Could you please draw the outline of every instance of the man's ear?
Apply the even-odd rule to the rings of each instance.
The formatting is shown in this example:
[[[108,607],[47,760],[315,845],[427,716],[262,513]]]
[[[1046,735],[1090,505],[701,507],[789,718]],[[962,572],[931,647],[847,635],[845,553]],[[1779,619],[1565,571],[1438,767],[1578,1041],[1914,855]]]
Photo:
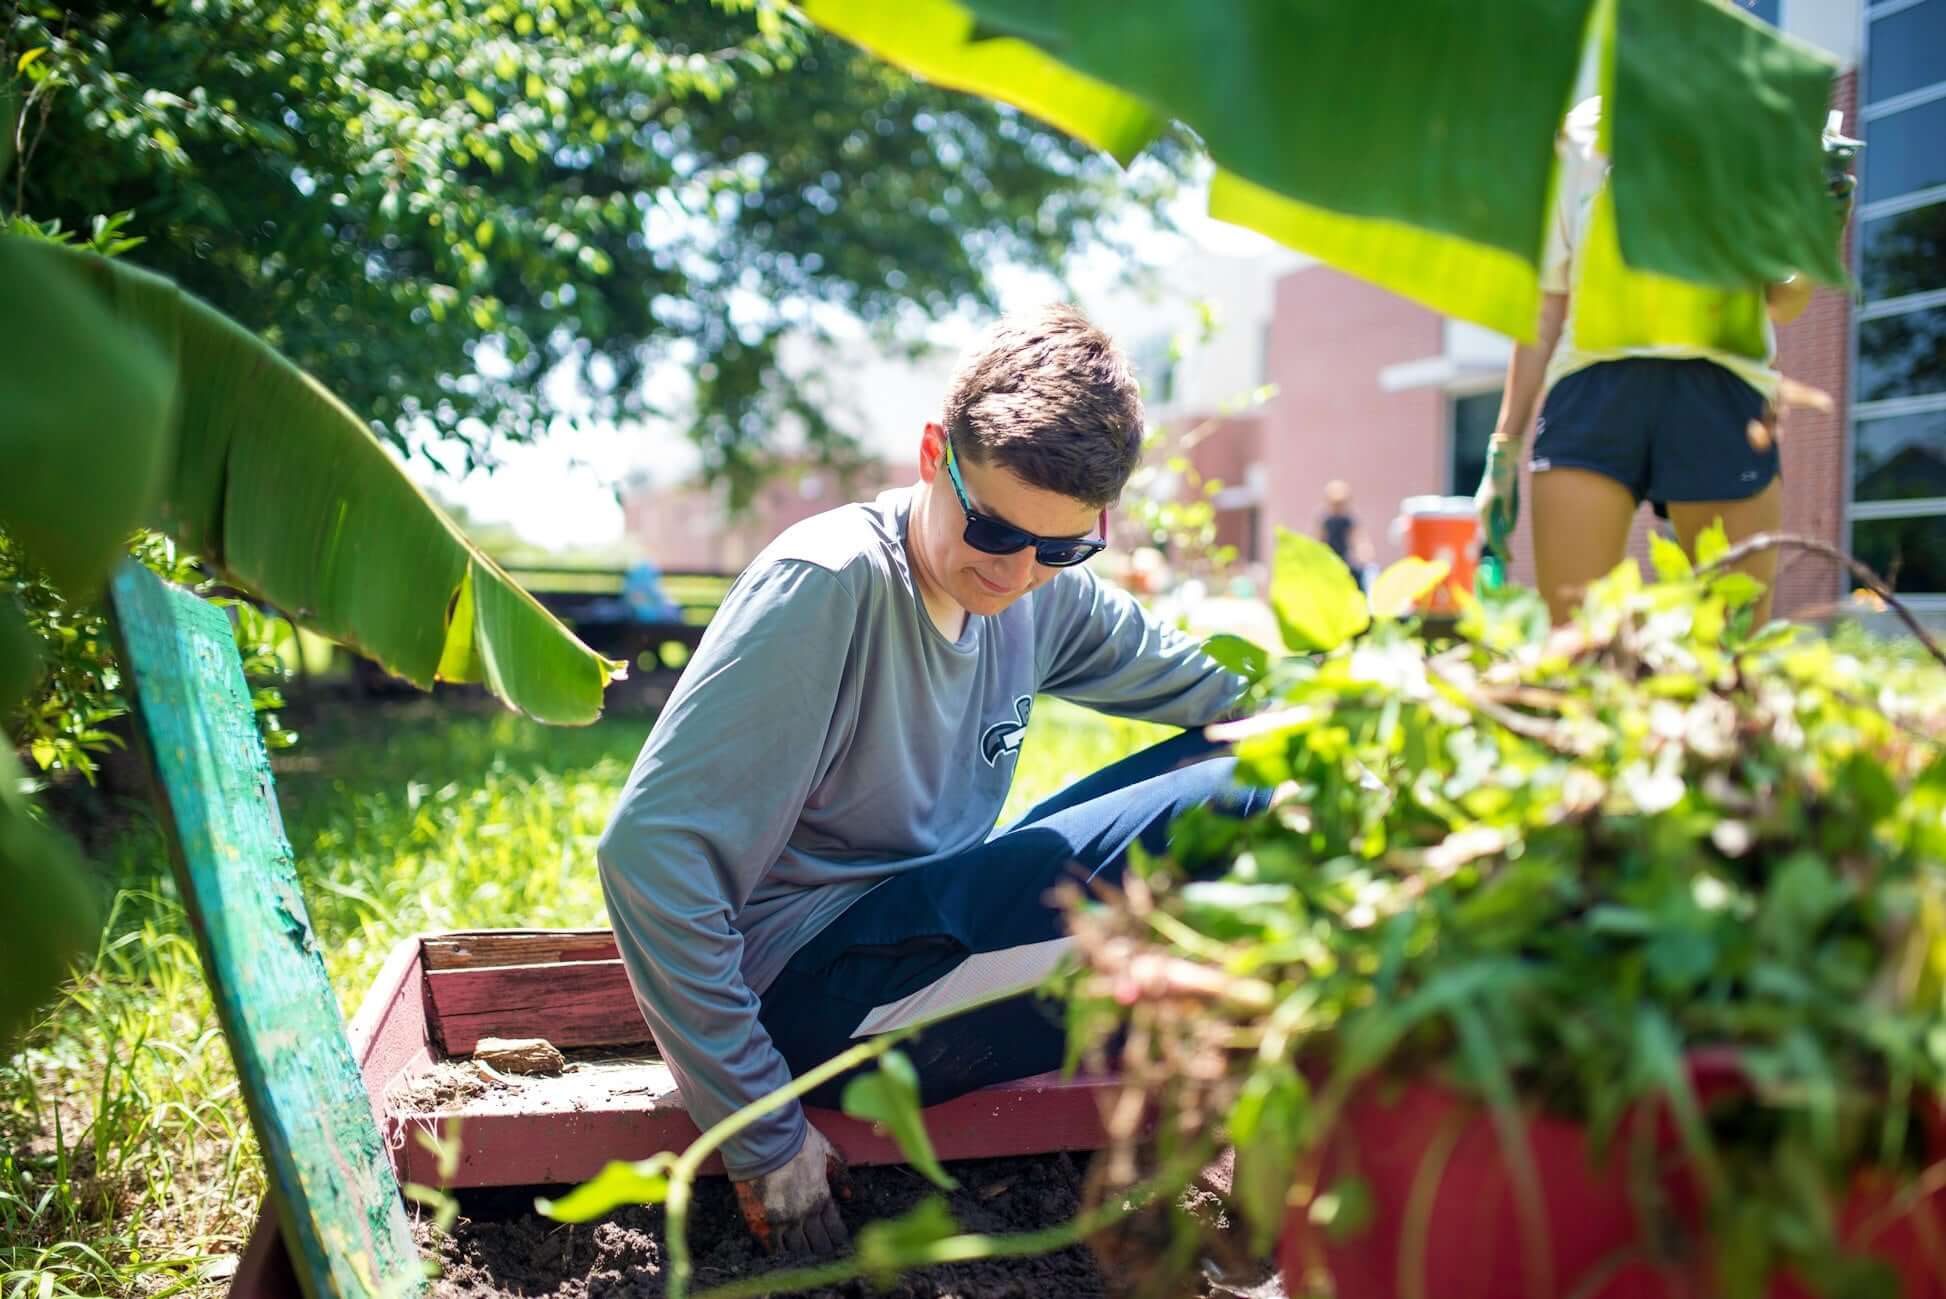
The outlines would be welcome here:
[[[919,475],[923,483],[931,483],[943,467],[945,452],[945,434],[942,426],[935,422],[928,422],[923,429],[918,458]]]

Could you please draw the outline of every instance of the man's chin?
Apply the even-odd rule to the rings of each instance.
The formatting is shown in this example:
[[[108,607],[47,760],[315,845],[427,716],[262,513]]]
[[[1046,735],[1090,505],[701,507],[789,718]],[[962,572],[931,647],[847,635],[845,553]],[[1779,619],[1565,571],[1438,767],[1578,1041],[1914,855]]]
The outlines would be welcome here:
[[[989,586],[978,579],[969,577],[961,603],[968,612],[984,616],[991,616],[998,613],[1018,600],[1026,592],[997,593]]]

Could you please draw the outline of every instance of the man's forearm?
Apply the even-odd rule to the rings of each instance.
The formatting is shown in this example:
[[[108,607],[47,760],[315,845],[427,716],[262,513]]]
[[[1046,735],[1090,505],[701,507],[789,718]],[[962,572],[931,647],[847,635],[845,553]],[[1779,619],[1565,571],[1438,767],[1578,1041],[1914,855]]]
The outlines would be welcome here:
[[[1547,366],[1558,343],[1566,313],[1567,299],[1566,294],[1547,294],[1543,298],[1536,343],[1517,345],[1509,364],[1502,403],[1494,432],[1494,437],[1522,442],[1532,422],[1543,387]]]

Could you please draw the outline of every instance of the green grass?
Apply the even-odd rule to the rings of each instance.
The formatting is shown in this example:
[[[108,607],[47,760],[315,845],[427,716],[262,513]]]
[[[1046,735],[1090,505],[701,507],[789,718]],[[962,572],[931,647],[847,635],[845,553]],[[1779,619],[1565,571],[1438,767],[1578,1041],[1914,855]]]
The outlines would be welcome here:
[[[0,1066],[0,1297],[221,1295],[228,1282],[204,1269],[242,1249],[264,1184],[255,1144],[156,830],[139,815],[102,866],[113,885],[110,921],[91,969],[74,981],[18,1054]],[[299,748],[277,761],[280,800],[330,974],[348,1016],[398,939],[425,930],[498,926],[588,926],[606,923],[593,861],[594,843],[649,726],[645,719],[617,719],[579,730],[543,728],[509,714],[469,715],[416,705],[311,726]],[[1003,821],[1084,774],[1169,733],[1163,728],[1109,719],[1049,699],[1037,708]]]

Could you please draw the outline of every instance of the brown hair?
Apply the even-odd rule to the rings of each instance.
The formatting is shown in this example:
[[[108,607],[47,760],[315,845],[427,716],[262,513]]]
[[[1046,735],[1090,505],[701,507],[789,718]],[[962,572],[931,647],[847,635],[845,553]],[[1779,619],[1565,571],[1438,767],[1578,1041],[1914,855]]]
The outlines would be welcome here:
[[[1027,483],[1101,509],[1115,501],[1139,460],[1144,419],[1138,387],[1129,363],[1110,338],[1070,305],[1055,303],[1037,312],[1003,317],[965,354],[950,384],[941,420],[959,455],[981,464],[998,463]]]

